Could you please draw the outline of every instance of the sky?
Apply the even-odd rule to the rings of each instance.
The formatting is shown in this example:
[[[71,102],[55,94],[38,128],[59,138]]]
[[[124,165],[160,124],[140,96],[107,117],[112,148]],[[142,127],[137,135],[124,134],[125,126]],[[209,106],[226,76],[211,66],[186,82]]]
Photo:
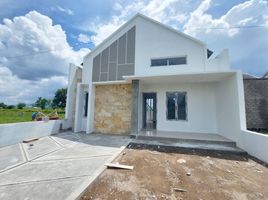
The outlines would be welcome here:
[[[228,48],[230,55],[230,64],[232,69],[239,69],[244,73],[248,73],[257,76],[262,76],[268,69],[268,2],[264,0],[252,0],[246,1],[234,0],[230,1],[214,0],[123,0],[80,0],[76,1],[70,0],[0,0],[0,101],[9,104],[17,104],[18,102],[33,103],[38,97],[53,98],[55,92],[58,88],[67,87],[69,63],[81,64],[84,56],[97,45],[138,12],[192,36],[206,43],[209,49],[213,50],[215,56],[224,48]]]

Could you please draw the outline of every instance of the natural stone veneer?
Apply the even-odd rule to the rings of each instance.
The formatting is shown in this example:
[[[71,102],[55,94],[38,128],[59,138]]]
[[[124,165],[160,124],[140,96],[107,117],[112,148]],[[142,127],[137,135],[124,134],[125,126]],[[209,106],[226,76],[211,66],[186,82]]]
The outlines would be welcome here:
[[[121,134],[125,134],[130,133],[131,119],[131,84],[116,84],[114,85],[96,85],[95,92],[95,105],[94,122],[94,126],[95,132],[106,133]]]

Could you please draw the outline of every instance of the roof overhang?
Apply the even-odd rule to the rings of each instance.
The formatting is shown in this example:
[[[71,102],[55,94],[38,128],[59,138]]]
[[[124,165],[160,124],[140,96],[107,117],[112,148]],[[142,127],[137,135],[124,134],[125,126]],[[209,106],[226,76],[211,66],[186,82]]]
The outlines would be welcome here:
[[[236,71],[227,71],[225,72],[208,72],[198,73],[178,74],[174,75],[174,74],[161,75],[145,76],[123,76],[123,77],[126,81],[130,83],[133,80],[140,80],[141,83],[146,84],[166,83],[188,83],[213,82],[218,82],[223,80],[237,73]]]

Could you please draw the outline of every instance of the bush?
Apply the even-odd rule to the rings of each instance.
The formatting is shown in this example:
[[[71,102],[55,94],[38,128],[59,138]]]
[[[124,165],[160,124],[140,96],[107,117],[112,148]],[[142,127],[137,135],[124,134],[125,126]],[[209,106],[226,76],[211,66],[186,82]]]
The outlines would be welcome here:
[[[14,109],[16,107],[13,105],[9,105],[5,108],[10,109]]]
[[[25,103],[18,103],[17,107],[18,109],[22,109],[27,106],[26,105]]]
[[[1,102],[0,104],[0,108],[6,108],[7,106],[5,103]]]

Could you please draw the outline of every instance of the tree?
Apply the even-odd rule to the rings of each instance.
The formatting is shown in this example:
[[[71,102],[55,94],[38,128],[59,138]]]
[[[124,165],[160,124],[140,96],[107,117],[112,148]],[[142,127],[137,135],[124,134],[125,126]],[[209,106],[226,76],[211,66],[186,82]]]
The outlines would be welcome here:
[[[14,109],[16,107],[13,105],[9,105],[5,108],[10,109]]]
[[[18,109],[22,109],[27,106],[26,105],[25,103],[18,103],[17,106]]]
[[[34,105],[37,107],[41,107],[39,108],[44,109],[46,108],[48,104],[48,100],[46,98],[38,97],[38,98]]]
[[[66,106],[66,100],[67,92],[67,88],[60,88],[62,89],[58,89],[55,93],[54,99],[53,99],[52,103],[54,108],[65,108]]]
[[[0,103],[0,108],[6,108],[7,106],[5,103],[1,102]]]

